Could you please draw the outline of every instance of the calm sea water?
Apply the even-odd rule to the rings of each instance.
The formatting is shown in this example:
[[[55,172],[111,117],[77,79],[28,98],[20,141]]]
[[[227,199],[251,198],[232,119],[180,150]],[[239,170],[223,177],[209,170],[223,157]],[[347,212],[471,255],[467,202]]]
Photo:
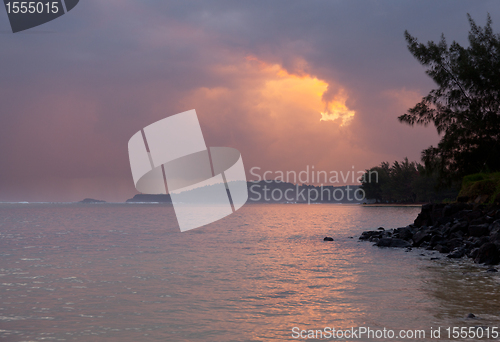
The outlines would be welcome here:
[[[342,205],[247,205],[231,216],[202,228],[180,233],[172,208],[161,205],[119,204],[84,205],[78,204],[0,204],[0,341],[283,341],[292,340],[292,328],[307,329],[366,327],[374,329],[424,329],[428,331],[440,327],[500,326],[500,297],[499,276],[467,261],[430,260],[432,252],[419,250],[381,249],[357,240],[362,231],[379,227],[394,228],[412,223],[420,208],[369,207]],[[334,236],[335,242],[323,242],[323,236]],[[472,311],[479,319],[464,319]]]

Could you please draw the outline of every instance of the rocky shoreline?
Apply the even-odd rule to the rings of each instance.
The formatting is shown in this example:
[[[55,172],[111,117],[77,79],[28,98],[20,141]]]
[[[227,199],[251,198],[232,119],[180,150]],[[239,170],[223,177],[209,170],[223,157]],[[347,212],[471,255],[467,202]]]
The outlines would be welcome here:
[[[437,251],[444,254],[449,258],[456,258],[468,257],[473,259],[476,263],[488,265],[496,265],[500,263],[500,205],[483,205],[463,203],[455,203],[453,204],[429,204],[423,205],[420,213],[413,223],[409,226],[386,230],[383,226],[376,230],[363,232],[359,238],[361,240],[375,242],[375,246],[381,247],[418,248]]]

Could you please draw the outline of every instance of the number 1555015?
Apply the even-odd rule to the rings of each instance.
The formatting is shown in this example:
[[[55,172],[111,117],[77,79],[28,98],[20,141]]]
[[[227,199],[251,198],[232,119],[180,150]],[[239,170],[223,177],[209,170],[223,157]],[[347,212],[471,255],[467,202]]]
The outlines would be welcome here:
[[[59,9],[58,2],[48,2],[44,3],[41,1],[37,2],[7,2],[6,4],[7,12],[16,14],[19,13],[24,14],[28,13],[32,14],[37,13],[39,14],[44,13],[58,13]]]

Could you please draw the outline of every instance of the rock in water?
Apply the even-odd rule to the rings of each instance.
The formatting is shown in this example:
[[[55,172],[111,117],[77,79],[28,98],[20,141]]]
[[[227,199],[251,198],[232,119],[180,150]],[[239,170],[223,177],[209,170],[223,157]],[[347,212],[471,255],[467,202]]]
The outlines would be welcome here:
[[[325,237],[323,241],[333,241],[335,240],[331,237]]]
[[[398,238],[381,238],[375,245],[379,247],[395,247],[404,248],[412,246],[409,242]]]
[[[359,238],[361,240],[368,240],[372,237],[374,236],[377,237],[381,237],[381,234],[383,233],[376,231],[364,231]]]
[[[487,265],[495,265],[499,263],[500,261],[500,253],[497,247],[494,243],[484,243],[479,249],[474,261],[477,263],[483,263]]]
[[[413,235],[413,246],[415,247],[419,247],[422,243],[426,241],[430,241],[431,237],[427,229],[422,229],[418,231]]]
[[[434,249],[439,252],[442,253],[450,253],[449,247],[445,246],[439,244],[437,245],[436,245]]]
[[[411,239],[412,239],[413,235],[412,231],[410,227],[402,227],[394,230],[396,237],[407,241]]]
[[[462,258],[465,254],[465,250],[463,249],[457,248],[451,253],[447,255],[448,258],[457,259]]]

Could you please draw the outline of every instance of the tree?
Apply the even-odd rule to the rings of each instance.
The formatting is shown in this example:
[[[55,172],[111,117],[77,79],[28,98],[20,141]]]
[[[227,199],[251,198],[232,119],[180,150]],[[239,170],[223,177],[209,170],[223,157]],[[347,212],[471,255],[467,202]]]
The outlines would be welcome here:
[[[384,162],[379,166],[367,170],[362,178],[362,188],[365,192],[366,199],[375,199],[377,203],[398,203],[433,202],[445,199],[451,199],[456,197],[458,193],[458,189],[454,188],[436,190],[437,180],[437,172],[430,172],[422,165],[416,162],[409,162],[407,157],[401,162],[396,161],[390,166],[388,162]]]
[[[415,202],[416,198],[416,193],[413,185],[418,175],[417,167],[417,163],[408,161],[408,158],[405,158],[402,163],[395,161],[391,169],[390,175],[391,181],[391,190],[392,198],[397,202],[402,202],[411,203]]]
[[[365,192],[366,197],[370,199],[374,199],[378,202],[414,203],[417,197],[413,184],[419,175],[417,170],[420,165],[415,162],[409,162],[406,157],[402,162],[395,161],[391,167],[388,162],[382,162],[380,166],[374,167],[366,171],[362,179],[362,188]]]
[[[409,50],[418,61],[427,68],[426,72],[439,87],[433,90],[405,114],[398,117],[399,121],[411,125],[417,124],[426,126],[432,122],[442,136],[437,147],[431,146],[422,152],[422,161],[430,172],[437,170],[441,182],[449,184],[453,181],[461,179],[465,175],[479,172],[500,171],[500,35],[493,33],[491,26],[492,21],[488,14],[486,27],[477,26],[468,13],[468,19],[471,27],[468,38],[470,46],[465,48],[454,42],[448,47],[443,34],[438,44],[431,41],[424,45],[406,31],[405,36]]]
[[[386,189],[390,182],[389,173],[390,175],[390,168],[388,162],[382,162],[380,166],[374,167],[366,171],[362,179],[362,188],[365,192],[365,197],[371,199],[375,199],[377,203],[389,200]]]

